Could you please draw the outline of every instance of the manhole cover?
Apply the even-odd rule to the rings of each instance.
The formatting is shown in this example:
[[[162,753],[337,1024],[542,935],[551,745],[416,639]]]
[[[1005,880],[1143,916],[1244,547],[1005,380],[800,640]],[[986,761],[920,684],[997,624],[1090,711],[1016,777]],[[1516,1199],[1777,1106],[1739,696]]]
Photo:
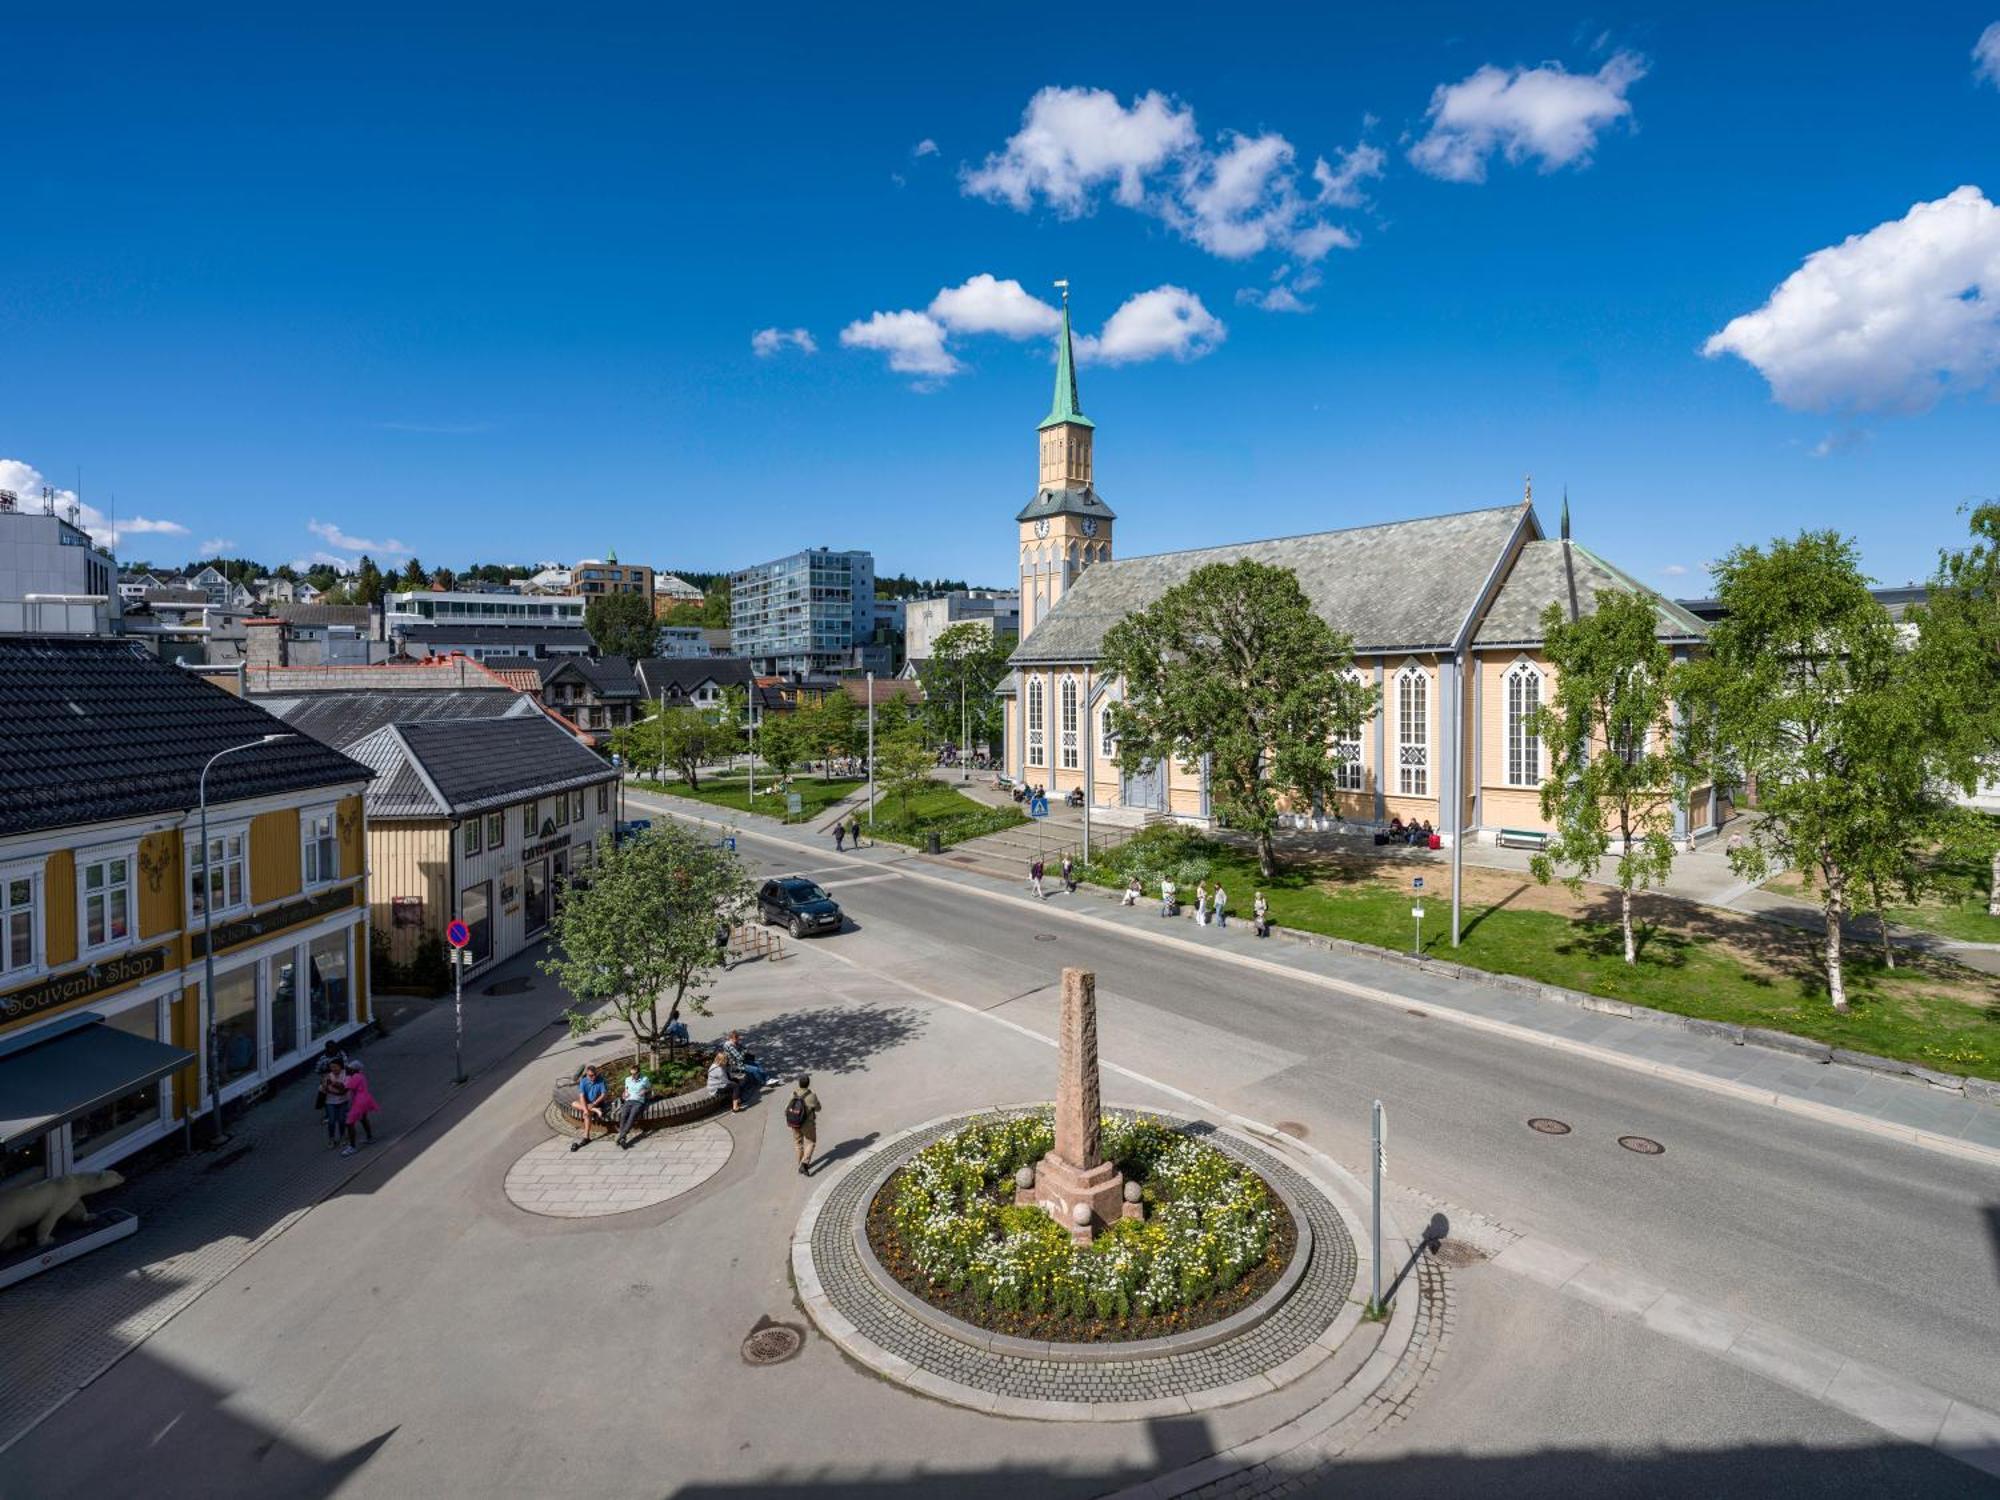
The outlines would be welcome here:
[[[1554,1136],[1571,1134],[1571,1127],[1563,1121],[1544,1117],[1535,1117],[1527,1121],[1528,1126],[1536,1132]]]
[[[1649,1138],[1632,1135],[1618,1137],[1618,1144],[1629,1151],[1642,1155],[1653,1156],[1664,1154],[1665,1148],[1663,1144]]]
[[[533,982],[526,978],[512,978],[495,982],[484,987],[482,993],[489,996],[506,996],[526,993],[533,988]]]
[[[745,1362],[753,1366],[770,1365],[783,1362],[795,1356],[801,1349],[803,1342],[802,1331],[793,1325],[778,1323],[769,1323],[752,1331],[742,1344],[741,1353]]]
[[[1463,1268],[1481,1263],[1489,1258],[1487,1253],[1462,1240],[1447,1238],[1438,1244],[1433,1253],[1435,1260],[1446,1267]]]
[[[1035,933],[1034,940],[1038,942],[1053,942],[1057,940],[1057,935],[1050,933]]]
[[[1307,1127],[1299,1122],[1286,1120],[1276,1122],[1276,1128],[1281,1132],[1298,1139],[1305,1139],[1308,1134]]]

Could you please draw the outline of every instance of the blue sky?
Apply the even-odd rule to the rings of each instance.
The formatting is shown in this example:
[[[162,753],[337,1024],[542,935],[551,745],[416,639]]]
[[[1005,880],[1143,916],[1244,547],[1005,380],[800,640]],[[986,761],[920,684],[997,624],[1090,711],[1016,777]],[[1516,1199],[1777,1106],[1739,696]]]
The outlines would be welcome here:
[[[1673,7],[1617,15],[1541,7],[1400,6],[1394,16],[1156,6],[1017,13],[960,7],[343,8],[303,22],[286,6],[160,14],[14,5],[0,11],[0,42],[21,80],[0,150],[11,224],[0,253],[0,483],[44,477],[119,517],[122,554],[177,561],[215,538],[270,562],[411,548],[429,564],[597,555],[723,569],[811,544],[872,547],[882,570],[1010,579],[1014,513],[1034,485],[1034,425],[1048,405],[1050,282],[1071,279],[1099,472],[1127,554],[1509,502],[1530,472],[1548,524],[1566,484],[1580,537],[1669,593],[1703,590],[1702,564],[1732,545],[1816,525],[1851,532],[1883,581],[1925,576],[1966,500],[1999,493],[2000,105],[2000,3],[1882,11]]]

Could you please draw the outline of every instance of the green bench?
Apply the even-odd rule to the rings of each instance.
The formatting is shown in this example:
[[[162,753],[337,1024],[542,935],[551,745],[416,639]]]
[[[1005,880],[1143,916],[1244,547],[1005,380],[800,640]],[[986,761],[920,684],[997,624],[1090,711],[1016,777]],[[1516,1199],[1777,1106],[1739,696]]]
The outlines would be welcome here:
[[[1539,850],[1545,847],[1548,841],[1549,835],[1541,831],[1503,828],[1498,832],[1497,843],[1503,847],[1515,847]]]

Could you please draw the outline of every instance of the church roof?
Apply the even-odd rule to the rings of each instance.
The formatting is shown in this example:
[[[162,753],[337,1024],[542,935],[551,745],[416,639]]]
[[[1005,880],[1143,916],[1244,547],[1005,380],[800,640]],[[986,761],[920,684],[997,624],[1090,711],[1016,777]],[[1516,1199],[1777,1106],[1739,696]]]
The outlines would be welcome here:
[[[1101,562],[1083,572],[1011,657],[1017,663],[1089,661],[1099,656],[1104,634],[1123,617],[1148,606],[1203,565],[1247,558],[1293,569],[1319,614],[1352,637],[1357,652],[1446,649],[1455,643],[1521,524],[1535,525],[1530,507],[1520,504],[1312,534]]]
[[[1116,519],[1115,514],[1089,485],[1080,489],[1066,488],[1044,488],[1018,513],[1017,521],[1022,522],[1063,514],[1093,516],[1105,520]]]
[[[1081,411],[1073,358],[1067,284],[1063,283],[1064,288],[1061,337],[1051,410],[1037,430],[1067,423],[1088,428],[1095,426]]]
[[[1474,637],[1475,646],[1538,644],[1544,637],[1540,619],[1550,603],[1561,603],[1572,618],[1593,612],[1599,590],[1631,592],[1652,596],[1657,615],[1656,637],[1665,641],[1686,642],[1705,640],[1708,628],[1697,615],[1640,584],[1581,545],[1560,540],[1527,541]]]

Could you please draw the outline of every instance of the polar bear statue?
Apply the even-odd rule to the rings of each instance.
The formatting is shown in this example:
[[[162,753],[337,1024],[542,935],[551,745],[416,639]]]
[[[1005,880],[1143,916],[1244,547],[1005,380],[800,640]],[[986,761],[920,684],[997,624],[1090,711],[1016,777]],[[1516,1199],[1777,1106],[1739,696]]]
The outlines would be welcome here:
[[[11,1247],[17,1236],[33,1228],[37,1247],[50,1245],[58,1222],[87,1223],[94,1217],[84,1204],[84,1197],[122,1185],[124,1178],[117,1171],[105,1170],[79,1173],[35,1183],[0,1194],[0,1252]]]

